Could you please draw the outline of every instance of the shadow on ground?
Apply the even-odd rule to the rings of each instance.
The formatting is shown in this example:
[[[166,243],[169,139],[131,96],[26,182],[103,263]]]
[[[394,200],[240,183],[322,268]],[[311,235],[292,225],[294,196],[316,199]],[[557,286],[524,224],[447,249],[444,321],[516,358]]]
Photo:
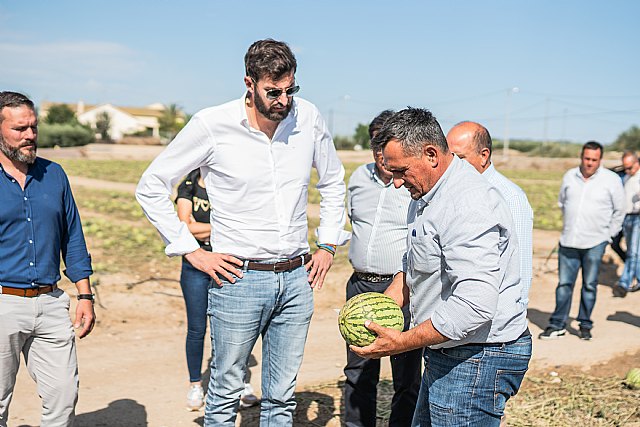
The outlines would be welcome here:
[[[105,408],[93,412],[76,415],[75,427],[139,427],[148,426],[146,410],[144,406],[131,399],[121,399],[112,402]]]
[[[625,311],[616,311],[615,313],[608,316],[606,320],[615,321],[626,323],[633,326],[640,327],[640,316],[635,315]]]

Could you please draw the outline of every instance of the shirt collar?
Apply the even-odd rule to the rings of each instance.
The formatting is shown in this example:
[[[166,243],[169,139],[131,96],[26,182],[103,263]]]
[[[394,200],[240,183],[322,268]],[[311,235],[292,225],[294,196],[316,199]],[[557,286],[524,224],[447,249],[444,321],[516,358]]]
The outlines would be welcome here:
[[[430,202],[436,195],[440,186],[444,185],[448,179],[454,169],[459,169],[462,165],[463,160],[459,159],[457,155],[453,155],[453,159],[443,174],[438,180],[434,186],[429,192],[422,196],[420,200],[424,203],[425,206],[429,204]]]
[[[580,168],[579,165],[576,169],[576,176],[585,182],[592,180],[597,177],[600,173],[600,172],[603,167],[604,166],[600,166],[593,175],[588,178],[585,178],[582,173]]]
[[[376,167],[375,162],[373,163],[367,164],[367,166],[366,166],[368,170],[370,175],[370,179],[375,182],[384,187],[389,187],[387,186],[393,185],[393,179],[390,180],[389,183],[385,183],[378,174],[377,168]]]
[[[248,92],[249,91],[245,91],[242,97],[238,101],[240,112],[239,110],[240,124],[250,131],[260,131],[252,128],[249,122],[247,113],[245,105]],[[295,96],[292,101],[293,103],[292,107],[289,113],[286,118],[279,123],[275,131],[282,126],[286,125],[290,122],[294,120],[297,113],[297,101]]]
[[[482,175],[487,179],[491,179],[496,173],[497,172],[493,164],[494,163],[490,163],[489,167],[483,171]]]

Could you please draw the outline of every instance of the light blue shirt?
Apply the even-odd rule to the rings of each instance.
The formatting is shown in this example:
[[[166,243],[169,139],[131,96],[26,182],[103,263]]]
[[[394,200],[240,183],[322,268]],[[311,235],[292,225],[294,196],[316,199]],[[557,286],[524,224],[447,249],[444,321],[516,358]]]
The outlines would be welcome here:
[[[353,267],[356,271],[386,275],[394,274],[402,270],[402,257],[406,249],[407,223],[407,213],[411,197],[409,192],[403,188],[396,189],[391,180],[387,185],[382,181],[376,172],[375,163],[369,163],[356,169],[349,180],[347,197],[348,211],[352,226],[352,236],[349,252],[349,258]]]
[[[491,163],[490,166],[483,172],[482,176],[486,178],[489,183],[496,187],[507,203],[514,222],[514,232],[518,239],[520,254],[520,270],[521,282],[523,286],[521,296],[520,303],[526,308],[529,301],[529,292],[532,280],[532,241],[533,219],[533,211],[529,203],[525,192],[517,185],[498,172]]]
[[[422,198],[410,204],[408,216],[408,247],[403,261],[406,280],[410,293],[410,307],[413,325],[417,325],[430,319],[437,330],[451,340],[431,348],[452,347],[468,343],[496,343],[514,341],[525,331],[527,326],[526,309],[517,302],[521,299],[520,260],[517,239],[512,238],[514,223],[506,203],[496,188],[480,177],[477,170],[455,155],[452,162],[433,188]]]
[[[623,185],[617,174],[601,166],[592,176],[585,180],[578,166],[570,170],[564,175],[560,190],[558,202],[563,214],[563,229],[560,240],[560,244],[565,247],[584,249],[592,248],[604,242],[611,242],[612,236],[616,236],[621,229],[625,214],[625,202]]]

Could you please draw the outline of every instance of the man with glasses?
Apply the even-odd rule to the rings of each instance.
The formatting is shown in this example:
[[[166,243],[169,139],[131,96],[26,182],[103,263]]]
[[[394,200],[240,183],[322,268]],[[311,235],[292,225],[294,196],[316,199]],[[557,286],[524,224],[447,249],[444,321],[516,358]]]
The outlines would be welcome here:
[[[234,426],[243,385],[244,369],[257,338],[263,336],[261,425],[292,426],[295,404],[294,391],[313,308],[313,288],[320,288],[333,261],[336,246],[345,243],[351,235],[343,229],[346,221],[344,171],[325,123],[314,104],[292,96],[300,90],[295,80],[297,61],[286,43],[268,39],[252,43],[245,56],[245,93],[240,99],[199,111],[144,173],[137,188],[137,198],[151,222],[155,225],[167,244],[165,252],[170,256],[184,255],[192,266],[212,276],[208,306],[212,344],[211,378],[206,398],[204,426]],[[211,252],[204,251],[175,213],[171,200],[171,189],[187,172],[200,167],[211,206]],[[318,249],[311,256],[307,238],[307,196],[312,166],[318,171],[318,189],[322,197],[317,235]]]
[[[624,298],[629,291],[634,291],[640,289],[640,178],[640,165],[637,154],[633,151],[628,150],[623,153],[622,162],[625,174],[623,178],[626,208],[626,215],[623,224],[623,231],[627,249],[623,273],[619,281],[614,287],[614,296]],[[632,285],[635,279],[635,285]]]
[[[615,173],[601,166],[603,147],[599,142],[589,141],[582,148],[580,166],[569,170],[563,177],[558,200],[563,216],[563,229],[560,239],[558,255],[558,267],[559,282],[556,289],[556,302],[555,309],[550,318],[548,327],[539,335],[540,339],[558,339],[566,334],[566,326],[571,306],[573,291],[579,270],[582,269],[582,286],[579,312],[577,318],[579,325],[579,339],[592,340],[591,330],[593,326],[591,316],[596,300],[598,277],[602,257],[608,244],[621,228],[624,217],[624,193],[621,181]]]
[[[349,250],[349,258],[354,270],[347,284],[346,293],[347,300],[364,292],[384,292],[390,284],[394,274],[402,270],[402,256],[406,250],[407,222],[407,212],[411,198],[408,192],[393,186],[392,175],[383,167],[382,149],[372,144],[374,162],[360,166],[351,176],[347,191],[348,213],[351,220],[353,234]],[[380,371],[380,359],[363,359],[347,347],[347,363],[344,369],[345,376],[344,397],[345,407],[344,422],[347,427],[376,427],[377,387]],[[389,420],[389,427],[410,426],[412,420],[420,385],[422,348],[390,357],[394,389]],[[369,135],[372,140],[387,119],[394,113],[390,110],[384,110],[369,124]],[[409,306],[402,308],[405,316],[405,329],[409,329],[410,321]]]

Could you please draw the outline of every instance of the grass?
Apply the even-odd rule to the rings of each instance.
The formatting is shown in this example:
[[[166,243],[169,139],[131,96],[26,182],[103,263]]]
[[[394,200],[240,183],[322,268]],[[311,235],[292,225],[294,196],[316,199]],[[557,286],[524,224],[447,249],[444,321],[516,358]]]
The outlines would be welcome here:
[[[123,160],[99,160],[77,159],[55,159],[64,169],[68,175],[118,182],[133,183],[137,183],[144,171],[150,163],[150,161]]]

